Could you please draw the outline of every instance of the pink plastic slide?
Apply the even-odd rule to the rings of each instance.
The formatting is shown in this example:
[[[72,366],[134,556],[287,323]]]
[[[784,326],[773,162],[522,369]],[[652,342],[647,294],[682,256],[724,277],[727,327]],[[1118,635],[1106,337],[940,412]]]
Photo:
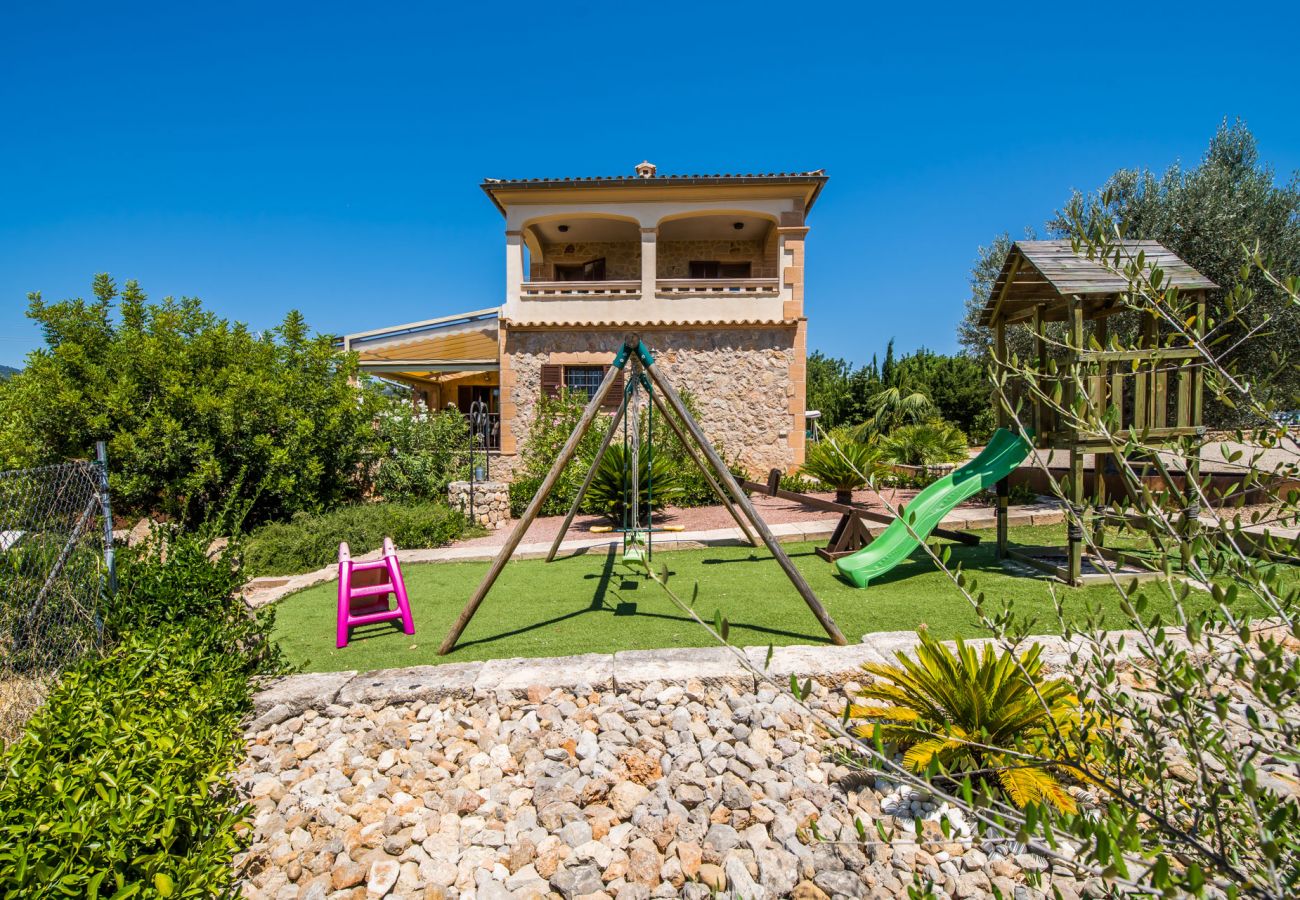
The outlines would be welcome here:
[[[348,644],[351,627],[400,618],[404,633],[414,634],[413,620],[396,550],[390,538],[384,538],[382,559],[369,562],[352,562],[347,542],[341,543],[339,549],[337,632],[336,646],[341,649]],[[389,594],[396,598],[396,609],[390,608]]]

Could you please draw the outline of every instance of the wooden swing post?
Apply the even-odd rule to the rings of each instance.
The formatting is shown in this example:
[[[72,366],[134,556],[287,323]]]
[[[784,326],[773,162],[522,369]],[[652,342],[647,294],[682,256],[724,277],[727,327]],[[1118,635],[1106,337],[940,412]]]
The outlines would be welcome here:
[[[775,559],[834,643],[838,645],[847,645],[847,640],[806,581],[779,544],[765,522],[759,517],[746,496],[670,383],[659,372],[650,353],[634,334],[625,339],[624,353],[636,351],[647,374],[696,443],[719,480],[727,489],[756,530]]]
[[[567,533],[587,491],[594,480],[597,471],[626,412],[627,398],[625,394],[603,438],[600,446],[586,475],[546,556],[546,562],[552,562],[557,554],[560,546]]]
[[[453,649],[460,637],[537,515],[565,468],[573,458],[582,439],[601,410],[606,397],[627,361],[628,354],[625,349],[619,352],[585,409],[578,424],[561,450],[555,462],[517,524],[491,565],[483,580],[458,617],[439,649],[439,655],[445,655]]]
[[[758,547],[760,542],[744,519],[736,509],[733,503],[718,483],[684,431],[660,396],[652,391],[651,398],[689,456],[701,473],[714,494],[736,523],[751,546]]]

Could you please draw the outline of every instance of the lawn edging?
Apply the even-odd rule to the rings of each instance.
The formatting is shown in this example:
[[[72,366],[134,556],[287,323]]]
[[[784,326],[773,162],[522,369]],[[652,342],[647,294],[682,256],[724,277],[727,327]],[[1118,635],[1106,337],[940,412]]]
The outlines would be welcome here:
[[[252,609],[260,608],[303,590],[337,578],[337,567],[335,563],[307,573],[283,576],[264,576],[252,579],[241,589],[244,602]],[[663,534],[655,539],[655,551],[696,550],[712,547],[747,545],[738,527]],[[500,548],[495,546],[453,546],[440,548],[398,549],[398,558],[402,564],[448,562],[487,562],[495,558]],[[834,531],[837,519],[812,522],[774,524],[769,527],[780,544],[828,539]],[[1010,508],[1008,523],[1010,527],[1060,524],[1064,519],[1062,511],[1054,502],[1040,502]],[[995,528],[995,509],[989,508],[954,510],[939,523],[941,527],[954,530],[974,530]],[[563,541],[559,552],[564,555],[590,552],[618,544],[622,536],[595,536]],[[550,542],[522,543],[511,557],[516,560],[545,558],[550,550]],[[380,558],[382,550],[378,549],[365,554],[353,556],[354,561],[372,561]],[[867,522],[867,530],[876,536],[887,527],[886,523]]]
[[[787,684],[792,676],[802,681],[809,678],[834,689],[860,676],[863,663],[894,663],[896,653],[912,651],[920,642],[915,630],[866,634],[860,643],[845,646],[821,645],[678,648],[622,651],[559,657],[515,658],[359,672],[349,671],[290,675],[266,681],[254,696],[252,717],[245,729],[251,736],[307,711],[361,705],[377,709],[393,704],[475,697],[493,694],[539,700],[557,688],[579,694],[610,690],[621,694],[653,684],[697,682],[754,691],[759,681],[748,666],[766,673],[778,685]],[[1037,635],[1026,638],[1025,642],[1041,644],[1045,670],[1058,673],[1071,664],[1071,654],[1087,652],[1081,637],[1068,641],[1058,635]],[[1125,638],[1121,660],[1127,664],[1140,657],[1140,632],[1128,630],[1106,633],[1111,642]],[[1167,638],[1189,645],[1177,629],[1168,629]],[[992,639],[966,640],[967,645],[979,647]],[[743,653],[749,666],[738,657]]]

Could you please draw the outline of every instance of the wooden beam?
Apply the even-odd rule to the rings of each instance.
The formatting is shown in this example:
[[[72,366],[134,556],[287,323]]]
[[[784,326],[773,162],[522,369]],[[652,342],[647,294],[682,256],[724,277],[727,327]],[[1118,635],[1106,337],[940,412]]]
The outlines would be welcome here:
[[[458,617],[439,649],[439,655],[445,655],[453,649],[460,637],[537,515],[562,473],[575,454],[579,445],[595,418],[601,411],[606,397],[625,364],[627,354],[620,352],[590,400],[581,417],[525,511],[492,563],[479,586]]]
[[[552,562],[576,515],[582,500],[590,486],[616,432],[626,413],[627,399],[626,393],[612,419],[585,477],[546,556],[546,562]]]
[[[806,581],[777,541],[766,524],[757,514],[752,505],[685,406],[674,388],[660,372],[648,354],[642,360],[648,375],[697,444],[712,468],[715,475],[731,494],[739,507],[750,520],[773,556],[834,643],[838,645],[847,645],[847,640]]]
[[[1007,295],[1009,290],[1024,259],[1023,253],[1013,247],[1012,251],[1015,255],[1002,288],[997,298],[989,318],[989,322],[997,322],[1002,304]]]
[[[1200,351],[1194,348],[1154,348],[1147,350],[1118,350],[1096,351],[1086,350],[1080,353],[1081,359],[1091,362],[1105,361],[1110,362],[1140,360],[1167,360],[1193,358],[1201,355]]]
[[[652,401],[670,427],[689,456],[701,473],[716,497],[736,523],[751,546],[758,547],[760,542],[742,516],[736,509],[733,503],[713,476],[688,437],[663,400],[657,393],[650,391]]]
[[[995,335],[995,345],[994,349],[995,369],[996,374],[999,379],[1005,381],[1006,358],[1007,354],[1006,339],[1006,323],[1000,318],[994,323]],[[1010,415],[1005,402],[1009,397],[1003,398],[995,387],[992,392],[992,401],[995,405],[999,427],[1010,427]]]
[[[842,504],[783,489],[770,490],[768,485],[743,479],[739,484],[750,490],[793,501],[816,510],[855,515],[868,520],[891,525],[899,517],[869,510],[853,505]],[[980,539],[977,535],[935,527],[931,532],[935,536],[972,546],[980,544]]]
[[[1196,367],[1194,375],[1192,411],[1192,424],[1198,426],[1203,425],[1204,385],[1204,372],[1205,354],[1200,352],[1207,329],[1207,295],[1206,291],[1200,291],[1196,305],[1196,321],[1194,327],[1198,348],[1198,353],[1202,358]]]
[[[1036,362],[1037,368],[1034,378],[1039,393],[1051,395],[1044,388],[1044,381],[1047,377],[1047,346],[1043,333],[1043,305],[1034,307],[1032,317],[1032,329],[1035,335]],[[1043,400],[1035,395],[1033,402],[1032,424],[1036,435],[1040,436],[1044,434],[1047,425]]]

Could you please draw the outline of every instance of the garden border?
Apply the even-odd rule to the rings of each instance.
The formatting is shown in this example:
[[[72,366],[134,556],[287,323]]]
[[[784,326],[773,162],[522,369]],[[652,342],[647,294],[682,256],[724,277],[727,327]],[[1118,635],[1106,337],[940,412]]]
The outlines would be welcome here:
[[[255,695],[252,717],[245,729],[250,736],[309,710],[365,705],[374,708],[419,701],[436,702],[448,698],[467,698],[493,693],[539,700],[556,688],[581,693],[611,690],[621,694],[654,683],[664,684],[694,681],[755,691],[757,679],[737,656],[737,648],[711,647],[619,651],[562,657],[514,658],[358,672],[352,671],[290,675],[269,681]],[[863,663],[895,663],[895,653],[909,651],[921,643],[915,631],[892,631],[866,634],[859,643],[847,645],[791,645],[770,648],[758,645],[739,649],[755,669],[766,670],[777,683],[811,678],[834,689],[860,676]],[[1033,635],[1024,642],[1042,644],[1042,661],[1047,672],[1060,672],[1070,665],[1071,652],[1087,652],[1082,638],[1067,641],[1059,635]],[[1141,657],[1138,631],[1107,632],[1108,639],[1126,638],[1121,659],[1130,664]],[[1168,638],[1189,645],[1176,629],[1169,629]],[[981,647],[991,639],[967,640],[967,646]]]

